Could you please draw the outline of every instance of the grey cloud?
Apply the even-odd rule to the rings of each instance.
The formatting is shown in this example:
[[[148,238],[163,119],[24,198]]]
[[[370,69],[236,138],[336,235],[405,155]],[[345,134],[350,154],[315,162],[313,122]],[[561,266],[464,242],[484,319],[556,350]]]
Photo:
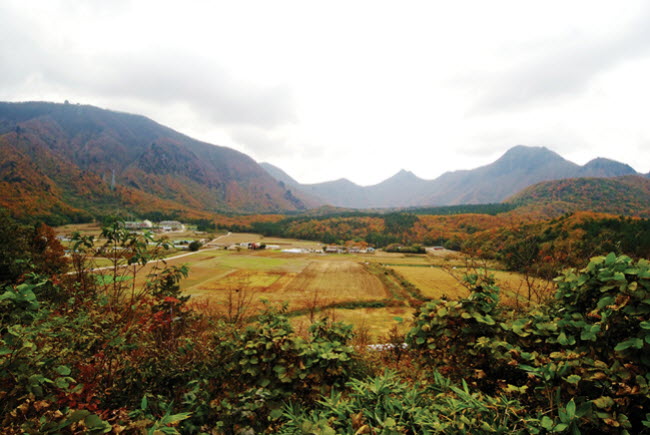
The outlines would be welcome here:
[[[565,45],[550,53],[535,57],[529,62],[495,79],[489,89],[479,100],[472,113],[481,113],[515,109],[544,100],[570,95],[583,91],[593,78],[627,60],[646,55],[650,52],[650,7],[645,7],[638,19],[616,38],[567,41]]]
[[[176,50],[153,50],[145,54],[131,55],[127,54],[109,55],[102,53],[79,54],[61,49],[55,51],[45,42],[32,39],[27,20],[0,6],[0,62],[3,66],[0,70],[0,99],[15,99],[31,78],[38,77],[46,87],[69,90],[72,95],[100,96],[104,98],[124,97],[141,100],[156,104],[182,103],[189,107],[200,117],[220,126],[235,126],[250,125],[263,128],[272,128],[296,121],[296,116],[291,91],[287,86],[260,86],[240,82],[222,68],[208,61],[207,56],[192,55]]]
[[[37,64],[37,59],[34,55],[35,51],[38,55],[38,50],[27,29],[26,23],[9,8],[0,5],[0,66],[0,91],[3,96],[10,93],[12,87],[25,79],[27,72],[36,70]]]
[[[61,68],[59,64],[50,64],[47,75],[70,86],[82,86],[88,91],[107,95],[133,97],[163,104],[170,103],[185,103],[195,111],[197,115],[219,125],[253,125],[259,127],[271,128],[291,122],[296,119],[290,89],[281,86],[265,88],[252,86],[237,81],[222,69],[198,57],[176,52],[153,52],[133,60],[125,56],[92,60],[86,64],[76,65],[86,72],[81,78],[78,74],[70,74],[67,68]]]
[[[281,159],[289,157],[302,159],[315,162],[322,158],[331,157],[327,146],[314,144],[299,144],[290,142],[287,138],[282,135],[274,134],[265,129],[252,126],[235,126],[228,129],[231,138],[238,144],[243,147],[255,157],[258,161],[268,161]]]
[[[295,151],[286,141],[284,138],[276,138],[269,134],[266,130],[250,126],[235,127],[230,129],[230,135],[233,140],[251,152],[259,160],[269,160],[275,158],[292,155]]]

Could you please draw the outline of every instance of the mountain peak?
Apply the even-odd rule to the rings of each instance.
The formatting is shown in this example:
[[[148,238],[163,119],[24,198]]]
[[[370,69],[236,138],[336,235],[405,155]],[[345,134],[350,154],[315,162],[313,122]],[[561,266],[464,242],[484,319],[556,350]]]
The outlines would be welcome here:
[[[402,169],[385,181],[392,180],[406,180],[415,179],[419,178],[412,172],[404,169]]]
[[[494,171],[510,171],[514,170],[527,172],[533,170],[539,170],[539,168],[554,165],[568,166],[578,168],[578,166],[568,161],[555,152],[545,147],[540,146],[534,147],[530,146],[518,145],[511,148],[507,151],[496,161],[491,165]],[[557,177],[548,177],[552,179]]]
[[[510,157],[508,158],[517,157],[540,156],[556,156],[561,158],[561,156],[553,151],[543,146],[536,146],[516,145],[505,152],[502,157],[503,158]]]

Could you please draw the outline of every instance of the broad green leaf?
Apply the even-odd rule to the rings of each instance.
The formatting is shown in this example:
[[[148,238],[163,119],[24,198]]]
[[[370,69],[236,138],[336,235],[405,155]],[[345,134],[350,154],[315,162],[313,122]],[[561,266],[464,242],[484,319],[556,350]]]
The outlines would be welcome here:
[[[612,398],[608,396],[602,396],[597,399],[592,400],[592,403],[598,407],[598,408],[603,409],[609,408],[614,405],[614,402]]]
[[[76,422],[80,421],[90,415],[90,411],[86,410],[76,410],[72,412],[72,413],[67,419],[67,421],[71,422]]]
[[[63,389],[67,389],[69,386],[69,384],[66,378],[62,377],[57,377],[54,382],[57,387]]]
[[[56,367],[56,369],[55,369],[58,374],[64,376],[68,376],[71,374],[71,370],[69,367],[61,365],[61,366]]]
[[[553,428],[554,424],[553,420],[549,417],[547,416],[543,416],[540,423],[541,423],[542,428],[543,428],[549,431]]]
[[[576,385],[580,382],[581,378],[579,375],[576,375],[575,374],[568,376],[566,379],[566,381],[572,384]]]
[[[638,349],[641,349],[643,346],[643,340],[639,338],[632,338],[625,341],[621,342],[616,346],[614,350],[618,352],[627,349],[631,347]]]
[[[572,398],[566,406],[566,408],[567,416],[570,418],[568,419],[572,419],[575,417],[576,405]]]

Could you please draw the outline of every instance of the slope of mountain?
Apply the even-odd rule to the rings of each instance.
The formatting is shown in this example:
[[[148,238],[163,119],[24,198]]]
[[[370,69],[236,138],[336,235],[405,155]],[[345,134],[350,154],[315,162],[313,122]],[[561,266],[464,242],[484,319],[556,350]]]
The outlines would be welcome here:
[[[413,198],[417,198],[429,192],[431,187],[431,182],[420,178],[411,172],[402,169],[398,173],[378,184],[366,188],[369,193],[371,200],[370,208],[408,207],[414,205]]]
[[[113,211],[115,207],[138,211],[152,204],[165,210],[211,212],[216,211],[260,212],[300,210],[306,208],[304,201],[282,186],[248,156],[234,150],[197,141],[142,116],[120,113],[87,106],[34,102],[22,103],[0,103],[0,140],[2,144],[0,174],[4,192],[1,204],[20,215],[22,207],[15,196],[28,196],[26,188],[36,196],[28,201],[38,205],[38,212],[44,213],[55,208],[75,210],[84,209],[92,212]],[[17,174],[29,174],[30,181],[16,178]],[[35,185],[51,185],[49,190],[34,189]]]
[[[549,216],[556,216],[575,211],[589,211],[633,216],[650,217],[650,179],[637,175],[629,175],[613,178],[575,178],[542,182],[528,187],[520,192],[508,198],[505,202],[519,206],[525,211],[533,211]]]
[[[262,162],[258,164],[270,175],[278,181],[283,183],[288,186],[299,187],[300,183],[294,179],[284,171],[276,166],[266,162]]]
[[[337,180],[313,184],[303,184],[299,186],[300,190],[308,194],[321,199],[326,203],[339,207],[350,208],[369,208],[369,201],[367,189],[343,178]]]
[[[637,173],[631,166],[619,162],[604,158],[597,158],[588,162],[580,169],[579,174],[582,177],[610,177],[614,176],[637,175]]]
[[[638,174],[629,165],[602,158],[594,159],[582,167],[565,159],[558,154],[544,147],[530,147],[519,145],[510,149],[500,158],[491,164],[474,169],[448,172],[433,180],[424,180],[407,171],[402,170],[392,177],[376,185],[363,187],[344,179],[330,182],[302,185],[277,168],[268,171],[277,178],[291,184],[295,189],[315,196],[326,203],[342,207],[365,208],[415,207],[469,204],[497,203],[529,186],[542,181],[580,177],[609,177]]]
[[[305,189],[294,179],[281,169],[269,163],[262,162],[258,164],[273,178],[278,181],[279,186],[287,190],[288,194],[293,194],[294,191],[299,197],[306,208],[313,209],[327,203],[320,198],[310,193]]]

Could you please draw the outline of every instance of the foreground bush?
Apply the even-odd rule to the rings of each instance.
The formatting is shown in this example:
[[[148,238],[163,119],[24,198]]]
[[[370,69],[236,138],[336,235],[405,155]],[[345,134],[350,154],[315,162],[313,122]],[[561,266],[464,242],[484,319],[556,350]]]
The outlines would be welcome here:
[[[408,335],[409,344],[423,357],[425,364],[434,365],[490,393],[499,392],[516,396],[527,408],[529,415],[537,415],[544,429],[556,432],[570,430],[575,433],[640,433],[650,427],[650,373],[650,263],[645,260],[633,261],[628,257],[611,254],[606,257],[596,257],[581,271],[569,270],[557,279],[558,289],[554,301],[547,305],[532,308],[523,315],[497,307],[498,290],[488,285],[477,285],[468,298],[455,301],[434,301],[422,306],[416,315],[415,325]]]
[[[433,372],[429,381],[423,385],[414,386],[401,380],[395,373],[387,372],[380,376],[363,380],[355,379],[347,384],[348,393],[335,392],[321,399],[315,409],[308,411],[295,404],[286,405],[282,416],[286,422],[279,433],[286,434],[321,434],[325,435],[344,434],[412,434],[435,433],[446,434],[491,433],[511,434],[538,433],[539,420],[523,417],[525,411],[519,401],[504,396],[494,397],[471,391],[464,381],[460,387],[438,373]]]
[[[228,432],[238,430],[253,430],[258,433],[273,426],[273,422],[279,415],[284,402],[288,400],[307,405],[332,388],[341,387],[359,370],[359,362],[354,358],[353,349],[348,343],[352,336],[352,326],[336,322],[332,323],[324,319],[310,326],[308,340],[295,335],[286,315],[273,309],[268,309],[259,316],[256,323],[242,330],[234,329],[229,335],[220,335],[216,351],[222,355],[228,378],[228,393],[224,399],[213,401],[212,405],[220,417],[220,426]]]

